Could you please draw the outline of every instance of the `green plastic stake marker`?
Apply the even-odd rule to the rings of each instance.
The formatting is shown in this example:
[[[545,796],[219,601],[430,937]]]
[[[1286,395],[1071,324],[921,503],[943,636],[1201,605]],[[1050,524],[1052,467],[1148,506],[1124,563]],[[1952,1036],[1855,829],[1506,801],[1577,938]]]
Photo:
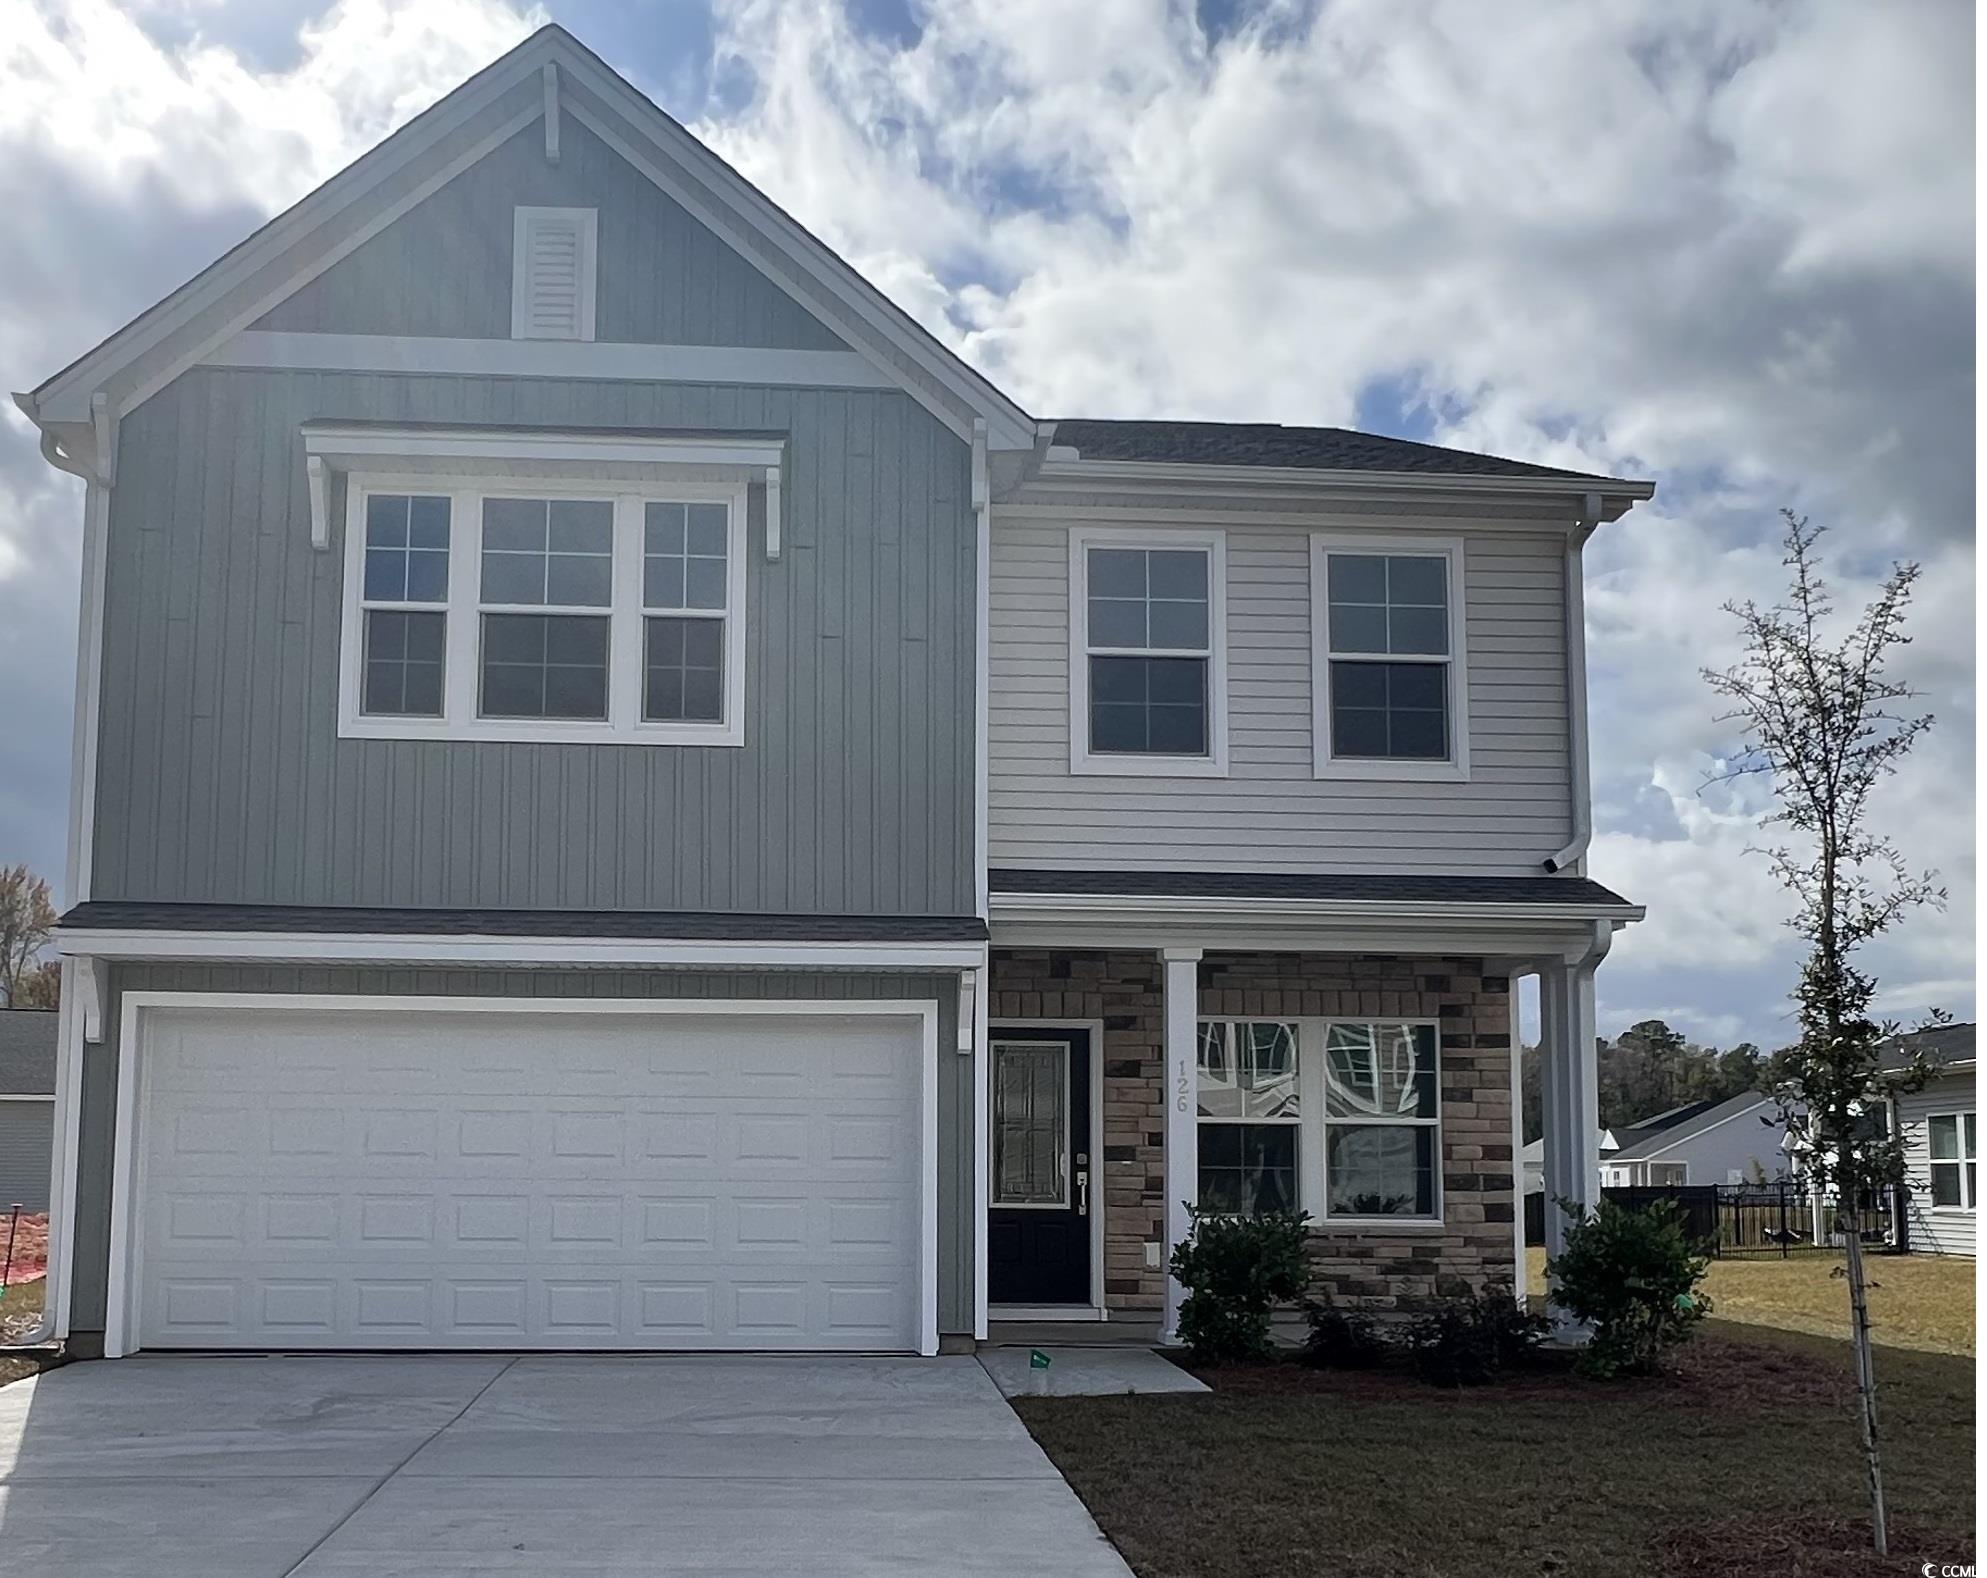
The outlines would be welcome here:
[[[1050,1356],[1039,1349],[1031,1349],[1029,1362],[1031,1370],[1046,1370],[1052,1362]]]

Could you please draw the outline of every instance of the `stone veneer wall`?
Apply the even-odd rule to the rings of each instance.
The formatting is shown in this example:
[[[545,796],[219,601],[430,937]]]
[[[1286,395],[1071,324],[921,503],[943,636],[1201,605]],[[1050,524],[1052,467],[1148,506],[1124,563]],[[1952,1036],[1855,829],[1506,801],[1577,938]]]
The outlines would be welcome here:
[[[1199,968],[1199,1012],[1206,1017],[1285,1018],[1347,1016],[1434,1018],[1440,1020],[1444,1222],[1439,1229],[1317,1231],[1313,1293],[1331,1303],[1376,1310],[1409,1310],[1487,1282],[1514,1279],[1514,1161],[1512,1143],[1509,979],[1484,975],[1479,961],[1312,954],[1208,953]],[[1161,964],[1149,953],[995,949],[989,1015],[995,1023],[1063,1019],[1103,1021],[1105,1301],[1111,1312],[1144,1315],[1163,1305],[1164,1273],[1146,1264],[1147,1244],[1164,1242],[1163,1000]]]

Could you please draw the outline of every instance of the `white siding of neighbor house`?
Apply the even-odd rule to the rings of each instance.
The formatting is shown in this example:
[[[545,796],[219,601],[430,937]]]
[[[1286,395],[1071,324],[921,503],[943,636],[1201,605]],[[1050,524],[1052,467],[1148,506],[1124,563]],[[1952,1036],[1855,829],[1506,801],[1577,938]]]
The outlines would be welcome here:
[[[1932,1203],[1928,1119],[1933,1114],[1975,1112],[1975,1076],[1970,1072],[1937,1076],[1920,1091],[1899,1095],[1896,1105],[1900,1132],[1904,1141],[1907,1181],[1908,1248],[1913,1251],[1972,1257],[1976,1254],[1975,1209],[1936,1208]],[[1981,1175],[1976,1163],[1976,1188]]]
[[[1313,766],[1310,529],[1296,524],[1226,526],[1229,772],[1226,777],[1077,777],[1070,773],[1069,524],[1051,519],[1003,517],[996,505],[992,538],[990,700],[991,865],[1020,867],[1531,874],[1570,837],[1569,731],[1564,662],[1564,539],[1556,534],[1456,526],[1464,541],[1471,774],[1467,783],[1316,779]],[[1319,520],[1319,530],[1384,531],[1384,518]],[[1417,532],[1400,530],[1403,547],[1413,546]]]

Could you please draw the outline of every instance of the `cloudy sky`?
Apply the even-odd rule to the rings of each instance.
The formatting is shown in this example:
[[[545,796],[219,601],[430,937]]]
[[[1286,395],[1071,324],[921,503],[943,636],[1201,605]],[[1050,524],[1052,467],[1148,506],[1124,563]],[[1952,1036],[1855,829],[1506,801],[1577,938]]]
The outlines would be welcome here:
[[[1732,0],[1525,0],[1518,4],[1185,0],[586,0],[521,9],[505,0],[0,0],[0,378],[30,388],[546,19],[563,22],[1036,414],[1269,420],[1353,426],[1659,482],[1659,500],[1602,532],[1588,556],[1598,876],[1651,907],[1601,972],[1602,1031],[1658,1015],[1705,1041],[1784,1043],[1793,949],[1755,841],[1760,789],[1700,790],[1732,743],[1696,673],[1735,656],[1722,599],[1776,592],[1778,507],[1823,521],[1847,602],[1902,556],[1926,566],[1905,668],[1940,723],[1879,807],[1913,862],[1942,872],[1952,906],[1915,919],[1877,952],[1888,1013],[1973,1012],[1974,289],[1973,20],[1967,0],[1772,4]],[[61,877],[73,674],[81,488],[40,463],[29,428],[8,405],[0,433],[0,852]]]

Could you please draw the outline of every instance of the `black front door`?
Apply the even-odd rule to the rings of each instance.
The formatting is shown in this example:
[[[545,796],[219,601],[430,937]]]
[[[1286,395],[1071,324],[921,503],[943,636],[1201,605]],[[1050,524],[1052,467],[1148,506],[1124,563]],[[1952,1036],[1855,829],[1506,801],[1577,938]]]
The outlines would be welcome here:
[[[988,1227],[989,1302],[995,1305],[1087,1304],[1091,1303],[1091,1040],[1086,1030],[1035,1028],[991,1032],[991,1168]]]

